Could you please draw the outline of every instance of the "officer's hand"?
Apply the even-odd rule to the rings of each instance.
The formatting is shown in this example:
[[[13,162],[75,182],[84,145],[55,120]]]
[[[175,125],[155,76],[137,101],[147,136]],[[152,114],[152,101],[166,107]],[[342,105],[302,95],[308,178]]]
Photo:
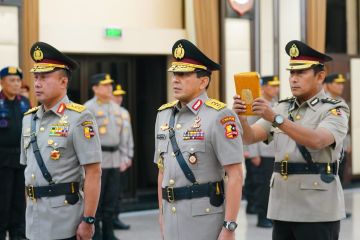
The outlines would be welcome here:
[[[82,221],[79,225],[77,229],[76,235],[76,239],[79,240],[91,240],[92,237],[94,233],[95,227],[94,229],[94,224],[89,224]]]
[[[121,162],[120,165],[120,172],[124,172],[127,168],[127,166],[125,162]]]
[[[232,109],[235,113],[240,116],[246,118],[243,116],[239,115],[240,114],[246,112],[246,105],[244,101],[242,101],[240,96],[239,95],[235,95],[233,98],[234,100]]]
[[[219,235],[218,240],[235,240],[235,232],[232,232],[223,227]]]
[[[273,122],[276,114],[275,113],[269,103],[269,102],[262,98],[259,98],[255,99],[252,105],[252,111],[257,115],[270,122]]]
[[[258,156],[251,158],[251,161],[254,166],[259,167],[261,163],[261,158]]]
[[[127,160],[126,165],[127,169],[131,167],[132,165],[132,159],[128,159],[128,162]]]

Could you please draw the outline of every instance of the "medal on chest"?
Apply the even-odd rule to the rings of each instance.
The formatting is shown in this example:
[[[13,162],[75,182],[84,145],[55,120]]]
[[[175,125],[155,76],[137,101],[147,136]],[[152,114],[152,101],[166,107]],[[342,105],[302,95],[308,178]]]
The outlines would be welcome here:
[[[196,154],[195,153],[191,153],[189,156],[188,160],[190,164],[196,164],[198,160]]]
[[[53,160],[57,160],[59,159],[61,155],[60,152],[57,147],[59,145],[53,141],[55,140],[49,139],[48,141],[48,145],[54,149],[50,152],[50,158]]]

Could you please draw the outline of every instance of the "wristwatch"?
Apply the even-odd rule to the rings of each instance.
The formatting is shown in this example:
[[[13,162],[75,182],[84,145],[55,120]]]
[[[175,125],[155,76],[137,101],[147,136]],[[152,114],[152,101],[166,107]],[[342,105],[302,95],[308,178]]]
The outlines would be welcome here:
[[[276,116],[275,114],[274,120],[272,124],[274,127],[278,127],[282,124],[284,123],[284,117],[282,115],[278,114]]]
[[[236,222],[230,221],[224,221],[223,226],[228,230],[234,232],[238,225]]]
[[[94,224],[96,220],[95,217],[87,216],[88,217],[84,216],[82,217],[82,221],[84,221],[86,223],[90,224]]]

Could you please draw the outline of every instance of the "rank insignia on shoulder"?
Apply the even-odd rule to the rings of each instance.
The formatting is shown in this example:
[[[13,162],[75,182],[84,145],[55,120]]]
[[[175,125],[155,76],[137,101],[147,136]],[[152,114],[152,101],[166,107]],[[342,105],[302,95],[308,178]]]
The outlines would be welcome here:
[[[24,115],[28,115],[29,114],[37,111],[40,107],[41,106],[37,106],[37,107],[32,108],[28,110],[28,111],[24,113]]]
[[[330,111],[333,115],[337,116],[341,116],[342,114],[339,108],[333,108],[335,109],[331,109]]]
[[[225,125],[225,136],[229,139],[233,139],[237,137],[238,135],[238,131],[236,125],[232,123]]]
[[[205,106],[206,105],[214,109],[219,111],[220,110],[226,107],[226,104],[215,99],[209,99],[205,102]]]
[[[80,113],[82,112],[87,108],[84,106],[79,104],[73,103],[68,103],[67,105],[66,103],[66,108],[70,110],[72,110]]]
[[[93,126],[85,126],[83,130],[84,132],[84,137],[88,139],[89,139],[95,136],[95,132],[94,131]]]
[[[331,98],[324,98],[326,99],[321,99],[321,102],[325,103],[336,104],[337,104],[341,102],[341,100],[339,100]]]
[[[85,121],[81,123],[82,126],[93,125],[93,121]]]
[[[174,106],[178,103],[178,100],[175,100],[175,101],[168,103],[162,105],[158,110],[159,111],[166,110],[164,109],[170,108]]]
[[[226,116],[220,120],[220,123],[223,125],[228,122],[235,122],[235,116]]]
[[[278,103],[287,102],[291,102],[295,101],[295,97],[287,97],[289,98],[282,99],[278,101]]]

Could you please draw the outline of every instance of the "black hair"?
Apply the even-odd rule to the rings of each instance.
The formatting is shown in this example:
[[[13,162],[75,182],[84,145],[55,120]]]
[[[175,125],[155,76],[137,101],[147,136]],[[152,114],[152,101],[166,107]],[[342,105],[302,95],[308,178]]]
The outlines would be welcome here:
[[[314,75],[317,75],[319,72],[324,71],[325,71],[325,68],[323,64],[318,64],[313,67],[312,68],[314,71]]]
[[[197,78],[203,77],[207,77],[209,78],[209,82],[207,86],[206,87],[207,90],[209,86],[211,81],[211,72],[204,70],[197,70],[196,72]]]

